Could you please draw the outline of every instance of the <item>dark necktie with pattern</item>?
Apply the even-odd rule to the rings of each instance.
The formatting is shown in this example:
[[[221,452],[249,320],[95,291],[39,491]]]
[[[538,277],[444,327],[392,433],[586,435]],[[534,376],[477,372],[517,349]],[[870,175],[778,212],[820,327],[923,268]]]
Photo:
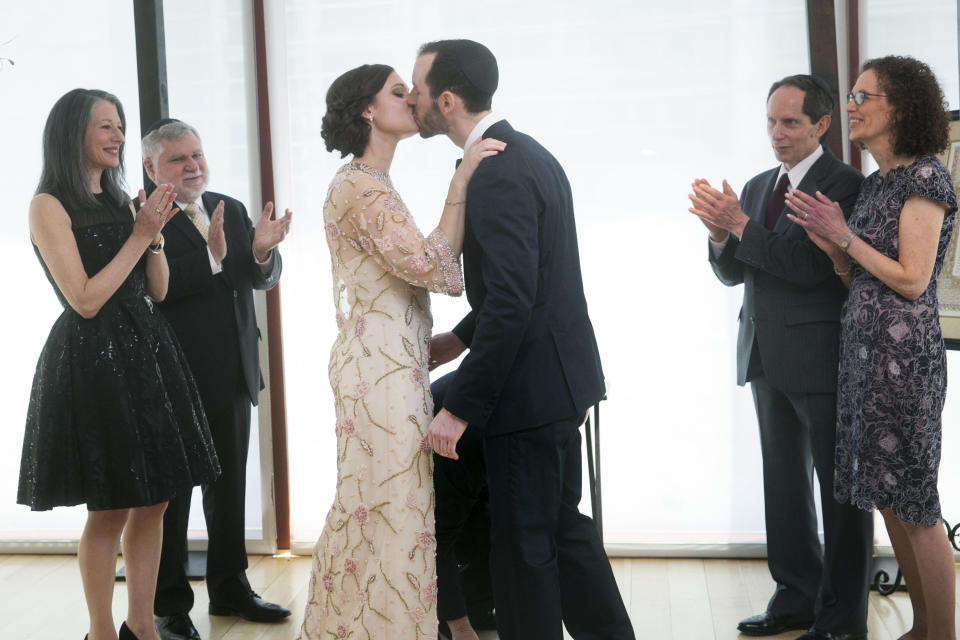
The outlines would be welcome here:
[[[766,229],[773,230],[777,223],[785,206],[785,195],[789,186],[788,174],[784,173],[780,178],[768,201],[765,220]]]

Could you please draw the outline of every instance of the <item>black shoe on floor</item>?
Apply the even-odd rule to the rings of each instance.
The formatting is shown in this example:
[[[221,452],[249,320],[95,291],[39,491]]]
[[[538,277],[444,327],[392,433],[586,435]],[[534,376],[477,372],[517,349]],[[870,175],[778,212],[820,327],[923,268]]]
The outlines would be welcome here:
[[[125,621],[121,625],[121,626],[118,632],[118,640],[139,640],[135,634],[130,630]]]
[[[227,616],[237,616],[253,622],[280,622],[292,614],[289,610],[276,604],[266,602],[255,593],[250,591],[247,597],[234,600],[218,600],[209,602],[209,611],[210,615]]]
[[[739,623],[737,628],[742,634],[753,636],[761,636],[776,635],[785,631],[801,629],[809,629],[813,623],[813,619],[795,617],[781,616],[765,611],[764,613],[746,618]]]
[[[183,613],[167,616],[154,616],[157,632],[161,640],[201,640],[200,636],[193,624],[188,614]]]

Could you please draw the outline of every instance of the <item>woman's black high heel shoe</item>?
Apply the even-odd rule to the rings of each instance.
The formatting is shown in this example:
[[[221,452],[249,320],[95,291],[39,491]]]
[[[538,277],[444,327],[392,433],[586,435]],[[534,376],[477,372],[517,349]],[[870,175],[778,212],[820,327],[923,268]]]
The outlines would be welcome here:
[[[118,640],[138,640],[137,636],[133,634],[133,633],[126,624],[126,622],[123,622],[119,630],[118,635]]]

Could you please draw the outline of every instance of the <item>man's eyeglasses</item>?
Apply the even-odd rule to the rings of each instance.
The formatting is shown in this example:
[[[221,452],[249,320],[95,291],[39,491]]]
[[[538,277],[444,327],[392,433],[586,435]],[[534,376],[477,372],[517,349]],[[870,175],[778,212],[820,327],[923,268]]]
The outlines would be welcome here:
[[[881,94],[871,93],[863,91],[859,91],[855,93],[847,93],[847,102],[854,101],[857,105],[861,105],[870,97],[886,97],[886,94]]]

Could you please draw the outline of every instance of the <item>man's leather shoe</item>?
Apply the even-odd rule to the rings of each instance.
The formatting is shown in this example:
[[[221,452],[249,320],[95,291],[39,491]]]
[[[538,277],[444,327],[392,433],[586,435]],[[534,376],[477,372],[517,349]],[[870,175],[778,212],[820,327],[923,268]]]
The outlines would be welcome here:
[[[867,633],[843,633],[819,631],[811,628],[808,632],[800,636],[797,640],[867,640]]]
[[[250,591],[247,597],[235,600],[218,600],[209,602],[209,611],[210,615],[227,616],[238,616],[253,622],[278,622],[290,616],[291,612],[284,607],[265,601],[254,592]]]
[[[756,636],[764,636],[780,634],[785,631],[801,629],[809,629],[813,623],[812,619],[783,616],[778,616],[766,610],[764,613],[744,619],[738,625],[738,630],[745,635]]]
[[[154,616],[154,620],[159,637],[163,640],[201,640],[200,636],[193,624],[188,614],[182,613],[168,616]]]

